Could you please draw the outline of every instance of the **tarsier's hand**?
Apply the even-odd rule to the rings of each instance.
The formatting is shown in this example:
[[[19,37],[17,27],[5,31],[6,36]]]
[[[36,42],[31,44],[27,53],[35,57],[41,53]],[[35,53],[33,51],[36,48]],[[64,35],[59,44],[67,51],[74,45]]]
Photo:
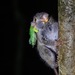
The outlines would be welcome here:
[[[58,47],[64,44],[62,40],[61,39],[60,37],[57,41],[56,39],[56,46]]]

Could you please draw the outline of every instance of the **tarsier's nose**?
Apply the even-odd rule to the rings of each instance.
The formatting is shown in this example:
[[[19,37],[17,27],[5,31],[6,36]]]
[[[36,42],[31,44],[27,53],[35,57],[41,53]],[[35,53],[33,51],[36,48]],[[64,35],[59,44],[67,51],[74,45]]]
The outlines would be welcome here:
[[[35,22],[31,22],[31,27],[32,25],[33,29],[34,32],[38,32],[38,29],[36,27],[36,23]]]

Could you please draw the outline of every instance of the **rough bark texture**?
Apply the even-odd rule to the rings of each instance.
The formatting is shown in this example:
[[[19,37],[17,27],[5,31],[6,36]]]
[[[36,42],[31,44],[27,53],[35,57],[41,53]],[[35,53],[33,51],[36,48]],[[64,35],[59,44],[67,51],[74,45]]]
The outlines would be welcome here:
[[[58,59],[59,71],[59,75],[75,75],[75,0],[58,0],[58,12],[59,26],[59,36],[61,40],[62,40],[64,44],[59,47],[58,55]]]

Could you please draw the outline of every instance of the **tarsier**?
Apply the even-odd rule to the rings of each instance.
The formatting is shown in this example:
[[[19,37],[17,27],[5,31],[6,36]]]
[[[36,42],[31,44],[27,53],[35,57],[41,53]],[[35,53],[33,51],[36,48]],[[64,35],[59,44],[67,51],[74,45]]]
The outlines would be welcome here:
[[[57,69],[56,68],[58,67],[57,62],[57,57],[58,53],[57,55],[58,51],[57,53],[57,47],[58,33],[58,22],[57,22],[52,18],[54,17],[49,17],[48,13],[42,12],[41,13],[37,13],[33,18],[33,21],[31,22],[30,31],[30,37],[29,42],[34,48],[34,46],[36,43],[37,41],[37,49],[41,58],[53,69],[56,75],[58,75]]]

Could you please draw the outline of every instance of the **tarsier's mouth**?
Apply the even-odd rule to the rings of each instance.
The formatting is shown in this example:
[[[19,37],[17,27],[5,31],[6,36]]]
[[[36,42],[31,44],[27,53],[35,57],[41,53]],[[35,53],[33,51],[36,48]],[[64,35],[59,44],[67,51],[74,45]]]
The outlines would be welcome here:
[[[37,33],[39,30],[35,27],[34,26],[33,31]]]
[[[34,26],[33,24],[34,27],[33,28],[34,32],[38,33],[37,32],[39,31],[36,26],[37,24],[35,20],[34,22]],[[48,18],[44,18],[40,19],[40,21],[44,24],[48,22]]]
[[[36,27],[37,23],[36,25],[36,22],[34,22],[32,23],[33,31],[37,33],[39,31]]]

